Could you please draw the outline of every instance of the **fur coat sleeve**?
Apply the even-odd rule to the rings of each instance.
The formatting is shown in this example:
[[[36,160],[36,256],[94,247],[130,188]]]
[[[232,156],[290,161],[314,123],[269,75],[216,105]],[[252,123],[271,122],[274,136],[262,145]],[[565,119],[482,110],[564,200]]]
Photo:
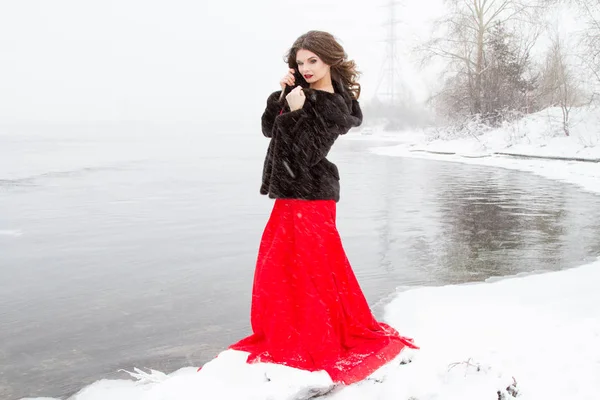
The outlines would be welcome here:
[[[261,119],[262,125],[262,131],[264,136],[271,138],[273,130],[275,119],[284,108],[284,111],[289,110],[289,108],[285,107],[278,101],[281,91],[273,92],[267,99],[266,107]]]

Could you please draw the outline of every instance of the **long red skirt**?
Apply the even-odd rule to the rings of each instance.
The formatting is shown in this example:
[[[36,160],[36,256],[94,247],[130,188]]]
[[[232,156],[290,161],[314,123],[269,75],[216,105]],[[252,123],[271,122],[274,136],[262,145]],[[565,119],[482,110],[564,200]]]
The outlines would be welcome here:
[[[261,240],[254,280],[251,310],[252,335],[230,346],[231,349],[249,352],[247,362],[272,362],[310,371],[325,370],[335,382],[350,384],[361,380],[398,355],[405,347],[416,348],[411,339],[404,338],[388,325],[375,320],[348,261],[336,227],[336,205],[335,201],[321,200],[316,201],[277,199]]]

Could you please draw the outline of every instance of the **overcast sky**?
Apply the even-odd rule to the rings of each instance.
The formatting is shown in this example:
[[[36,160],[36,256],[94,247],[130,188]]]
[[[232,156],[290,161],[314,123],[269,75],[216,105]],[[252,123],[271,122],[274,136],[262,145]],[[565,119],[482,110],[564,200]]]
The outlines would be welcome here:
[[[338,37],[363,74],[361,81],[363,89],[362,101],[368,101],[375,93],[385,55],[386,22],[389,18],[388,0],[225,0],[212,2],[188,0],[0,0],[0,122],[75,121],[180,121],[201,122],[256,119],[256,114],[262,111],[267,94],[278,89],[278,81],[287,69],[282,59],[286,51],[300,34],[312,29],[326,30]],[[426,36],[430,20],[441,13],[441,0],[402,0],[403,5],[396,7],[400,51],[408,49],[415,40]],[[401,57],[402,78],[419,101],[427,96],[427,90],[436,78],[421,71],[408,60]]]
[[[0,0],[0,122],[27,121],[202,121],[255,118],[256,112],[262,110],[267,95],[278,88],[278,82],[286,69],[283,59],[285,52],[299,35],[310,29],[326,30],[337,36],[362,71],[363,99],[368,100],[374,93],[385,52],[386,27],[382,24],[389,18],[385,1],[329,0],[239,0],[206,2],[194,0]],[[410,0],[405,7],[397,7],[398,16],[409,24],[398,27],[399,32],[416,32],[429,15],[436,0],[418,1]],[[418,93],[421,89],[413,71],[406,71],[407,81]]]

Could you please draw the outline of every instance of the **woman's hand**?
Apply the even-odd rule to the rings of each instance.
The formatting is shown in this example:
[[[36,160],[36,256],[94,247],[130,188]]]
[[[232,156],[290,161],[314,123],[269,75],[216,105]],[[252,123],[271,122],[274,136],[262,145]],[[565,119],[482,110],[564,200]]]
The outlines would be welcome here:
[[[294,111],[302,108],[305,102],[305,95],[303,91],[301,86],[298,86],[292,90],[286,97],[289,106],[291,111]]]
[[[295,84],[295,79],[294,75],[295,71],[294,69],[289,69],[287,74],[281,79],[280,84],[282,92],[285,91],[286,84],[288,86],[294,86]]]

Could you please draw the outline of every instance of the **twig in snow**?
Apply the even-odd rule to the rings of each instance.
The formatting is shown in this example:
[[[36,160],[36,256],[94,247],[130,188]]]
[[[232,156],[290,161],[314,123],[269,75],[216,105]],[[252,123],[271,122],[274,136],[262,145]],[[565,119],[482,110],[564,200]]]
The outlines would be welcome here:
[[[467,366],[467,369],[465,369],[465,377],[468,367],[472,367],[476,368],[476,371],[479,372],[481,371],[481,367],[480,364],[475,364],[471,363],[472,358],[470,358],[466,361],[458,362],[449,364],[449,366],[448,371],[449,371],[458,365],[459,365],[463,364]]]

